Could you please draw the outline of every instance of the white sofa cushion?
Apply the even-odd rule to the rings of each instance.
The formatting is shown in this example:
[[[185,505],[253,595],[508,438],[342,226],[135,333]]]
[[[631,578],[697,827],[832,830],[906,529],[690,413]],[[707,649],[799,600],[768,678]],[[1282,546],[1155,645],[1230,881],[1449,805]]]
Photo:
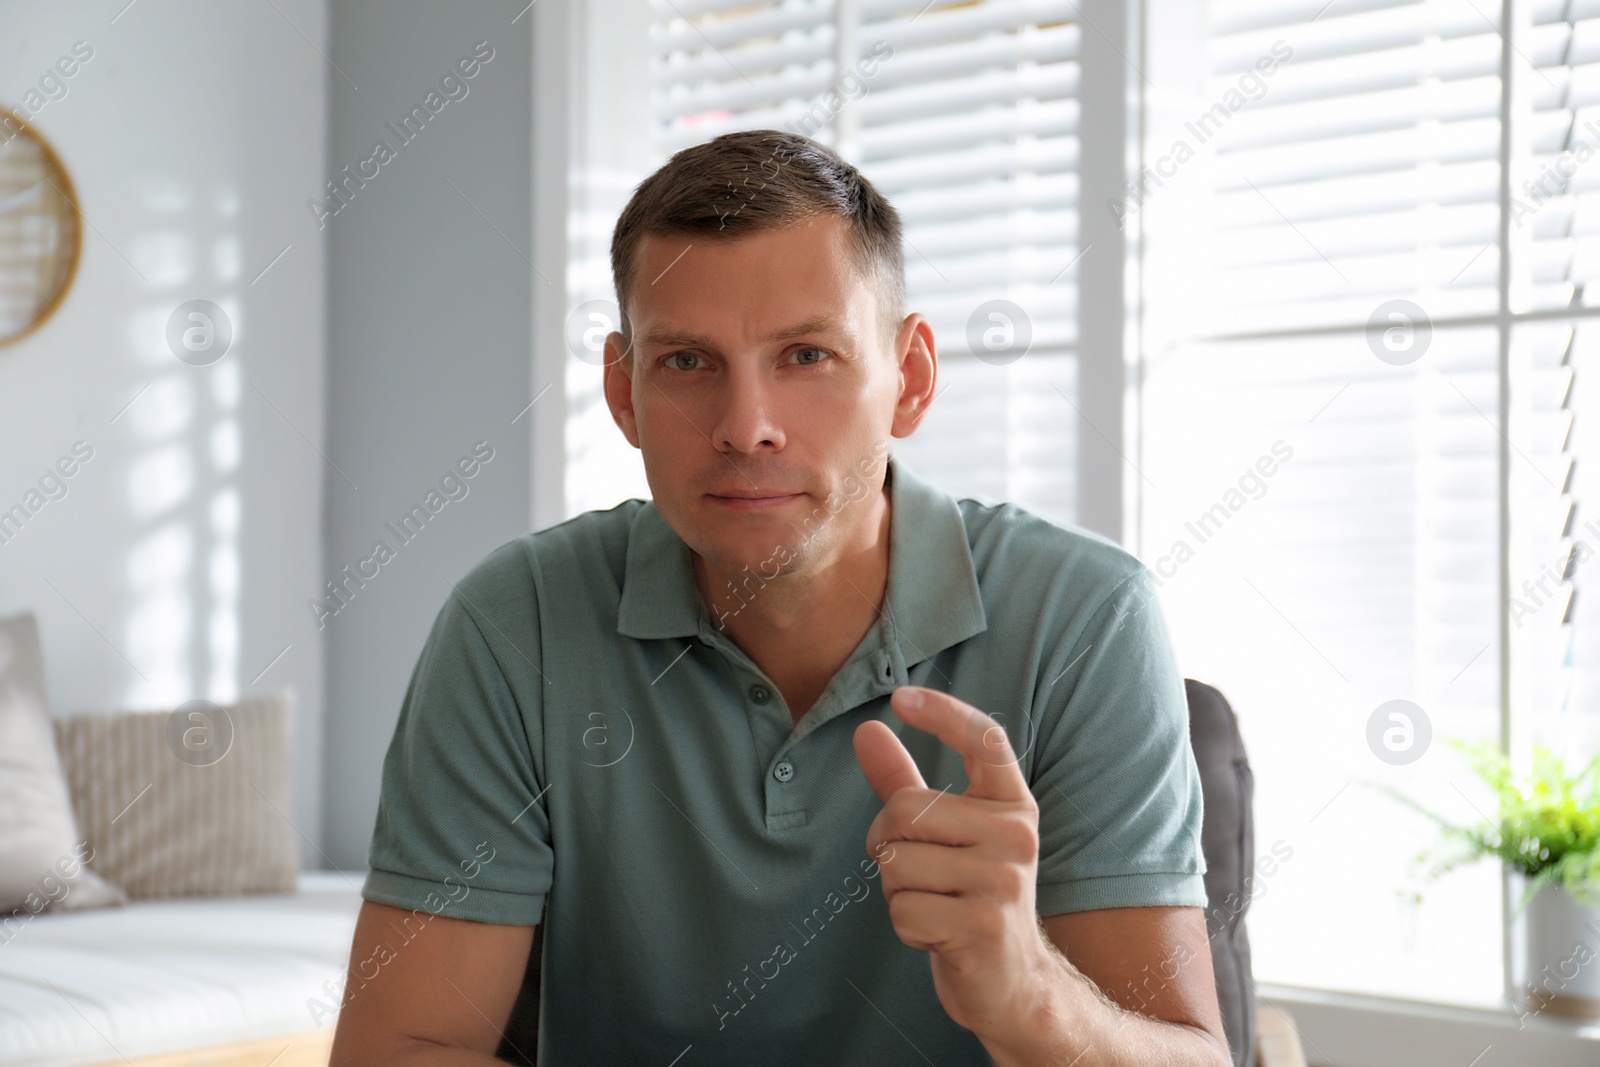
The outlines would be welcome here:
[[[44,910],[68,910],[122,903],[124,895],[84,866],[93,857],[92,846],[80,837],[53,735],[37,623],[30,613],[0,619],[0,947],[6,943],[21,923]]]
[[[124,908],[39,915],[0,954],[0,1063],[13,1067],[65,1067],[310,1031],[334,1026],[365,873],[308,872],[301,875],[296,893],[133,902]]]

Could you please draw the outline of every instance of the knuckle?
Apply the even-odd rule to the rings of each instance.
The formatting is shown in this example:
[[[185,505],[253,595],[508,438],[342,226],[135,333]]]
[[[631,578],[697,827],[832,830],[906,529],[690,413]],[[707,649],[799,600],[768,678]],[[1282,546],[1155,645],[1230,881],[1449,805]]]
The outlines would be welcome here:
[[[927,927],[927,914],[913,894],[900,893],[891,898],[889,907],[891,923],[899,940],[910,948],[926,951],[932,950],[935,946],[933,935]]]
[[[990,879],[992,887],[1000,898],[1010,900],[1020,898],[1025,888],[1025,879],[1023,870],[1015,864],[1009,863],[994,864]]]
[[[892,922],[897,928],[904,927],[909,928],[916,919],[915,898],[904,892],[896,892],[889,899],[888,908]]]
[[[884,894],[887,901],[892,905],[894,893],[898,891],[902,883],[899,866],[886,864],[880,861],[880,880],[881,890]]]
[[[1039,852],[1039,840],[1036,826],[1026,819],[1016,819],[1011,821],[1009,835],[1013,851],[1025,862],[1032,862],[1036,860]]]
[[[894,839],[914,839],[916,830],[937,812],[928,810],[934,795],[931,790],[908,787],[900,790],[891,796],[880,813],[886,837]]]

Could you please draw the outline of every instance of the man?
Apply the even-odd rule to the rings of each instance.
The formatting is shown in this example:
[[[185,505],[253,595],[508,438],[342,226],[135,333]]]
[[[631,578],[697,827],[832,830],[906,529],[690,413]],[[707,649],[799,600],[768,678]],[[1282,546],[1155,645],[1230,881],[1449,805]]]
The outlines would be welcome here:
[[[1112,543],[1005,506],[951,500],[895,460],[888,442],[915,432],[936,395],[936,342],[924,316],[904,313],[900,223],[892,206],[848,164],[809,139],[769,130],[730,134],[679,153],[638,188],[616,226],[611,253],[623,328],[606,338],[605,394],[618,427],[641,453],[653,498],[591,513],[501,546],[461,581],[435,621],[413,675],[390,750],[333,1063],[470,1064],[503,1057],[546,1064],[1227,1064],[1203,916],[1199,783],[1188,744],[1185,696],[1145,568]]]

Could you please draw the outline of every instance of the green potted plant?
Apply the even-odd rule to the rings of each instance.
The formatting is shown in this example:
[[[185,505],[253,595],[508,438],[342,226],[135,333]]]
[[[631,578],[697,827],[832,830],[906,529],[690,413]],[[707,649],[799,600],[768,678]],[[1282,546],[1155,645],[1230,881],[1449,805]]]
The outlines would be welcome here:
[[[1440,826],[1437,844],[1416,857],[1426,879],[1432,881],[1462,866],[1493,857],[1511,872],[1518,890],[1513,934],[1524,969],[1518,981],[1523,1016],[1541,1012],[1587,1018],[1600,1017],[1600,755],[1580,771],[1569,772],[1560,757],[1544,746],[1534,745],[1531,772],[1520,776],[1497,745],[1442,738],[1457,751],[1494,794],[1498,811],[1494,817],[1466,826],[1444,818],[1393,789],[1378,787]]]

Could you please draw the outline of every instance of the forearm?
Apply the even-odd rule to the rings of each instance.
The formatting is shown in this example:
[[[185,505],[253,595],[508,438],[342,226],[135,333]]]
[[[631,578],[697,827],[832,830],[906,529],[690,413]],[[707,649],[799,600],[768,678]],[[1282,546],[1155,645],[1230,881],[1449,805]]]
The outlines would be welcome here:
[[[1218,1039],[1198,1025],[1159,1020],[1116,1005],[1099,987],[1056,952],[1050,952],[1050,962],[1043,966],[1034,1003],[1020,1006],[1016,1020],[988,1035],[979,1035],[998,1067],[1206,1067],[1231,1067],[1231,1055]]]

